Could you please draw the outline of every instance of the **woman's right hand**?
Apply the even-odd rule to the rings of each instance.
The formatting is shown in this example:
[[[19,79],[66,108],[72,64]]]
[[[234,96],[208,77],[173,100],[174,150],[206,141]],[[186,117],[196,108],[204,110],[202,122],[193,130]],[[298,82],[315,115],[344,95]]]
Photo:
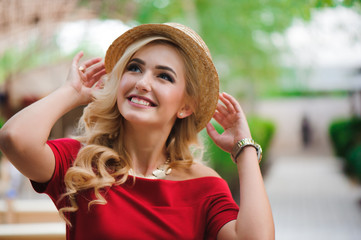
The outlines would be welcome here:
[[[102,87],[102,82],[101,78],[106,73],[104,65],[101,58],[93,58],[84,62],[79,66],[79,62],[82,56],[83,56],[83,52],[79,52],[73,59],[71,67],[68,76],[66,84],[70,86],[75,90],[79,97],[79,104],[82,105],[87,104],[91,102],[93,98],[93,91]]]
[[[19,171],[27,177],[37,182],[46,182],[50,180],[53,174],[55,167],[55,159],[52,151],[47,142],[50,132],[57,120],[61,118],[64,114],[78,106],[91,102],[93,97],[93,91],[101,87],[101,78],[105,73],[104,64],[100,58],[94,58],[81,63],[85,70],[81,72],[78,65],[83,53],[79,52],[73,59],[66,84],[38,101],[23,109],[6,122],[6,123],[0,130],[0,149],[8,158]]]

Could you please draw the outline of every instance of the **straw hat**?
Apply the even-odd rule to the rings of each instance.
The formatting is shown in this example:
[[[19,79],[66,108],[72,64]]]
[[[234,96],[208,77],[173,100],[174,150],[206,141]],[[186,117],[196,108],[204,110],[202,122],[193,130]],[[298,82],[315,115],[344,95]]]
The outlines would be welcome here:
[[[183,25],[176,23],[167,23],[163,24],[144,24],[130,29],[120,36],[111,44],[106,53],[105,60],[105,68],[107,73],[110,73],[115,65],[129,45],[136,41],[149,36],[162,36],[170,39],[184,51],[190,58],[198,76],[199,86],[199,95],[200,97],[197,102],[197,107],[194,112],[196,120],[196,126],[198,131],[202,130],[211,119],[215,111],[218,100],[219,88],[219,80],[217,72],[211,58],[211,55],[207,46],[198,34],[191,29]]]

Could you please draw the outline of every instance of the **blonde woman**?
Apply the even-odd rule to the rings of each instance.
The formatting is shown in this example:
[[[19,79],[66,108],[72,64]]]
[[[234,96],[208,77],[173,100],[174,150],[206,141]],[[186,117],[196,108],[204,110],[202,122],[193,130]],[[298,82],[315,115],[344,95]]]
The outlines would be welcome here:
[[[203,40],[193,31],[181,24],[143,24],[128,31],[115,40],[107,52],[104,63],[98,58],[91,59],[80,64],[81,52],[74,57],[66,85],[18,113],[5,124],[0,133],[0,148],[20,171],[31,180],[35,191],[49,195],[67,223],[67,239],[270,239],[274,239],[274,228],[271,210],[264,186],[258,163],[261,157],[261,147],[252,140],[245,115],[237,101],[226,93],[219,94],[219,80],[208,49]],[[240,185],[240,206],[236,205],[225,182],[215,171],[196,160],[196,155],[200,156],[197,134],[204,127],[218,146],[231,154],[239,173]],[[80,122],[81,135],[74,139],[48,140],[49,133],[56,120],[73,108],[88,103]],[[212,117],[224,127],[224,134],[218,134],[209,122]]]

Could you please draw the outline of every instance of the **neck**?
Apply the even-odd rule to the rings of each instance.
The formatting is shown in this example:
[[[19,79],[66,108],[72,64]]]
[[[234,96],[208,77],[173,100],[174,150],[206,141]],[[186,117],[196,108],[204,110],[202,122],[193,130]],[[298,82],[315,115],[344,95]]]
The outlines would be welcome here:
[[[167,159],[166,148],[166,141],[171,130],[159,129],[153,129],[148,127],[132,126],[126,123],[124,132],[125,140],[125,146],[132,160],[132,166],[133,170],[136,174],[140,174],[144,176],[152,175],[152,172],[158,167],[163,164],[164,164]]]

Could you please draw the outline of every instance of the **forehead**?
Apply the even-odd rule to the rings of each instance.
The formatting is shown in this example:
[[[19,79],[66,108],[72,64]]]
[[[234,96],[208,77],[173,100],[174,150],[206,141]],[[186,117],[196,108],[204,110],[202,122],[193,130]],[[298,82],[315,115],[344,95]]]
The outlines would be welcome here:
[[[166,65],[176,65],[173,67],[180,67],[184,70],[184,60],[182,54],[181,54],[179,49],[178,49],[172,44],[167,42],[161,41],[162,42],[155,41],[157,42],[152,42],[142,47],[133,55],[132,59],[135,58],[146,58],[142,60],[145,60],[149,62],[149,64],[153,62],[159,64],[157,63],[162,63]]]

